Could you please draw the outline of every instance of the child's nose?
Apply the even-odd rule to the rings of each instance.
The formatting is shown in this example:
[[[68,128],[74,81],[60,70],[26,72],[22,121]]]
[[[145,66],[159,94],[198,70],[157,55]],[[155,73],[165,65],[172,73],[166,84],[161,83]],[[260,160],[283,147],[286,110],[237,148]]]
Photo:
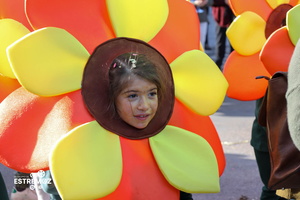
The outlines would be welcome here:
[[[141,97],[139,101],[138,109],[141,110],[147,110],[149,107],[149,100],[145,97]]]

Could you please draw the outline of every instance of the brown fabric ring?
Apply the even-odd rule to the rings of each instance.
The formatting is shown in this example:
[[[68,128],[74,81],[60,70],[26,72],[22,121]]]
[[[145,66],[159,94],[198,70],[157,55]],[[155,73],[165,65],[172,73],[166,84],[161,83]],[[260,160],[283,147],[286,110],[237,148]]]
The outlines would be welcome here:
[[[120,37],[120,38],[111,39],[99,45],[94,51],[90,57],[85,67],[82,83],[82,93],[83,99],[89,111],[100,125],[106,129],[120,136],[131,139],[141,139],[153,136],[160,132],[167,124],[172,114],[175,100],[173,79],[171,70],[169,65],[165,58],[155,49],[147,43],[140,40],[129,38]],[[113,60],[120,55],[129,52],[140,54],[144,54],[154,65],[158,67],[157,72],[162,73],[163,83],[166,87],[166,91],[160,103],[156,114],[146,128],[142,129],[138,129],[129,125],[117,116],[116,118],[112,111],[108,110],[109,100],[109,71]]]
[[[268,19],[266,24],[265,33],[266,38],[268,38],[273,32],[282,27],[285,26],[286,22],[286,13],[294,6],[292,6],[288,4],[283,4],[281,5],[280,5],[276,8],[273,10]]]

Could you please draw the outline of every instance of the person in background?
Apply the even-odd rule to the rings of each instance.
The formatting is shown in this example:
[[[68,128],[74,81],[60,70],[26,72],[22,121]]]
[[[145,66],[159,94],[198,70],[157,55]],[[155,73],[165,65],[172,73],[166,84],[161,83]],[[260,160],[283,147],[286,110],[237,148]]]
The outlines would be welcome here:
[[[191,0],[190,2],[195,6],[196,10],[197,13],[199,18],[200,24],[200,40],[203,48],[206,43],[208,31],[208,15],[209,7],[213,4],[213,0]]]
[[[213,48],[210,43],[209,38],[209,32],[211,24],[211,18],[210,20],[211,12],[211,6],[207,8],[208,21],[208,25],[205,43],[204,45],[204,49],[207,51],[213,50]]]
[[[212,13],[213,17],[216,22],[216,39],[215,58],[215,62],[222,71],[222,67],[223,63],[226,53],[226,44],[227,40],[226,31],[229,26],[234,19],[234,15],[231,9],[228,4],[228,0],[214,0],[212,7]],[[230,52],[234,50],[233,49],[230,44]]]
[[[270,177],[271,167],[270,156],[268,147],[268,143],[267,132],[266,127],[263,126],[259,124],[259,119],[258,121],[260,111],[263,103],[264,98],[263,97],[257,100],[256,99],[255,114],[255,118],[253,122],[252,128],[252,132],[250,144],[254,149],[255,156],[259,172],[261,180],[263,184],[262,191],[261,190],[260,200],[285,200],[285,198],[282,198],[276,195],[276,190],[271,190],[268,188],[268,184]]]
[[[61,200],[61,197],[60,197],[58,192],[53,181],[50,170],[46,170],[48,171],[45,171],[45,176],[41,177],[39,177],[41,184],[41,189],[46,193],[49,195],[49,199],[52,200]],[[50,182],[46,181],[42,181],[45,180],[51,180]]]

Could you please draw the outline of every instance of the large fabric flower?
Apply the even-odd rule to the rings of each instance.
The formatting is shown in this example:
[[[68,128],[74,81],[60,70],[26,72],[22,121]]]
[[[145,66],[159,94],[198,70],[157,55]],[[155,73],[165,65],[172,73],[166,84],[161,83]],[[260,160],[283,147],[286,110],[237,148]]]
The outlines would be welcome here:
[[[217,133],[208,116],[216,111],[223,101],[228,85],[224,77],[212,60],[203,52],[199,50],[198,20],[192,4],[179,0],[166,1],[158,0],[141,2],[136,0],[126,1],[119,0],[99,1],[50,1],[46,3],[35,0],[26,0],[26,14],[31,25],[35,30],[11,45],[7,50],[10,65],[15,76],[22,86],[3,100],[0,106],[1,117],[0,148],[1,162],[14,169],[27,172],[48,169],[48,155],[56,142],[64,135],[69,132],[64,138],[71,138],[66,141],[82,141],[81,145],[75,152],[72,143],[61,145],[64,153],[72,146],[72,155],[76,154],[86,161],[76,164],[68,160],[53,159],[70,169],[69,164],[73,163],[72,173],[78,169],[77,180],[73,179],[74,173],[63,177],[69,186],[61,191],[68,193],[70,188],[83,196],[90,189],[98,188],[99,180],[111,182],[104,191],[90,192],[92,198],[110,194],[107,198],[115,199],[119,195],[129,198],[133,190],[146,194],[145,185],[156,187],[159,195],[178,197],[178,191],[170,186],[167,182],[177,188],[192,192],[200,192],[193,186],[198,185],[205,168],[200,167],[204,158],[195,162],[193,154],[206,149],[203,155],[209,155],[211,151],[203,138],[209,142],[218,161],[220,176],[223,172],[225,164],[224,156]],[[83,104],[80,92],[83,68],[90,54],[98,44],[115,37],[128,37],[140,39],[147,42],[160,51],[171,65],[176,91],[175,109],[170,124],[188,130],[184,132],[171,128],[173,133],[179,132],[172,142],[167,134],[159,134],[152,139],[130,140],[113,134],[91,135],[87,136],[85,128],[94,127],[102,128],[96,123]],[[114,170],[115,178],[100,171],[108,166],[120,166],[119,163],[111,163],[105,152],[112,152],[115,158],[123,158],[123,169]],[[189,177],[198,173],[198,178],[183,182],[175,168],[172,171],[170,163],[178,166]],[[95,156],[108,162],[94,162],[96,168],[84,168],[92,166],[91,162],[95,160]],[[133,188],[127,183],[141,181],[138,188]],[[200,190],[209,192],[212,187],[208,185]],[[191,151],[185,151],[185,146],[195,146]],[[148,175],[138,170],[145,167]],[[105,141],[111,141],[112,146],[105,145]],[[154,180],[152,184],[148,182],[147,176]],[[154,150],[150,150],[149,141],[154,146]],[[187,166],[199,166],[193,170]],[[212,167],[208,172],[212,172],[217,168]],[[83,181],[86,187],[80,188]],[[99,163],[106,163],[100,168]],[[103,153],[99,154],[99,147]],[[163,152],[172,152],[165,155]]]
[[[230,85],[227,94],[230,97],[240,100],[252,100],[257,99],[263,96],[267,86],[267,81],[260,79],[256,79],[257,76],[271,76],[274,70],[266,69],[260,58],[260,54],[262,49],[270,35],[275,31],[285,25],[286,13],[292,8],[300,2],[297,0],[288,0],[284,1],[270,0],[258,0],[245,3],[237,0],[230,0],[230,6],[237,17],[230,26],[227,31],[228,39],[235,50],[231,53],[226,62],[224,68],[224,74]]]

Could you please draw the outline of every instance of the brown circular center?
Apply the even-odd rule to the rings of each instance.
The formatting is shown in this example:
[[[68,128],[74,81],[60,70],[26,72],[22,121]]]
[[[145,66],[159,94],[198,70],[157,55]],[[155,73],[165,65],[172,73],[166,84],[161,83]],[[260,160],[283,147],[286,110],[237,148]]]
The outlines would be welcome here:
[[[267,22],[265,30],[265,35],[267,39],[273,32],[282,27],[286,25],[286,13],[294,6],[287,4],[282,4],[273,10],[268,19]]]
[[[106,129],[120,136],[130,139],[141,139],[148,138],[157,134],[164,129],[172,115],[175,98],[173,78],[171,69],[166,59],[156,49],[145,42],[137,39],[120,37],[109,40],[99,45],[91,55],[85,67],[82,83],[82,90],[81,90],[84,102],[89,111],[100,125]],[[132,52],[138,54],[143,54],[153,63],[160,75],[162,83],[166,87],[166,91],[163,95],[159,104],[156,114],[146,127],[142,129],[138,129],[128,124],[118,116],[114,114],[115,112],[110,109],[111,99],[109,95],[110,82],[109,79],[109,72],[112,63],[115,58],[120,55],[128,52]]]

